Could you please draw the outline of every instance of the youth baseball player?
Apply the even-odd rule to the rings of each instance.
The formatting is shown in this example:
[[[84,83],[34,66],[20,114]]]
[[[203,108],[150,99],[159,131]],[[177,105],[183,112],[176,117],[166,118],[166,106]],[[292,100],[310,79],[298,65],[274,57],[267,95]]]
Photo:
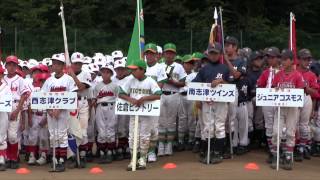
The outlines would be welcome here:
[[[312,56],[310,50],[306,49],[301,49],[298,53],[299,65],[297,69],[301,73],[306,84],[304,102],[304,106],[301,108],[299,108],[299,114],[297,134],[296,138],[298,141],[296,145],[295,152],[295,161],[302,161],[304,157],[306,160],[311,158],[310,152],[311,154],[311,135],[310,124],[309,126],[311,115],[314,109],[313,100],[311,99],[316,99],[319,95],[319,85],[317,81],[317,77],[314,73],[310,71],[310,65]]]
[[[157,82],[159,87],[161,88],[163,87],[163,83],[167,80],[167,76],[165,71],[165,67],[161,64],[157,63],[157,47],[154,43],[150,43],[145,46],[144,52],[145,58],[146,56],[147,67],[145,75],[152,78]],[[157,118],[152,118],[156,121],[153,123],[154,127],[151,133],[149,150],[148,155],[148,162],[154,162],[157,160],[156,151],[155,153],[158,140],[159,119]]]
[[[103,81],[97,84],[94,89],[93,94],[94,96],[93,103],[96,104],[96,128],[98,132],[97,141],[97,145],[99,150],[100,156],[100,163],[104,164],[105,163],[111,163],[115,154],[116,144],[116,134],[117,126],[116,128],[115,106],[115,102],[117,94],[117,86],[114,82],[110,81],[113,74],[113,67],[109,65],[104,65],[106,66],[102,66],[100,70]]]
[[[274,47],[270,47],[265,50],[265,55],[267,59],[267,62],[268,68],[263,71],[261,75],[257,81],[257,87],[264,88],[271,88],[272,86],[272,82],[276,73],[279,71],[279,61],[280,53],[278,48]],[[265,130],[269,153],[268,152],[269,155],[267,161],[269,163],[271,163],[272,159],[272,155],[271,150],[273,145],[272,144],[272,137],[273,131],[274,117],[276,108],[272,107],[266,107],[268,106],[262,107],[262,108],[265,124]]]
[[[8,133],[6,155],[8,164],[6,166],[12,169],[16,169],[19,167],[18,160],[18,148],[19,136],[18,138],[20,123],[20,113],[23,109],[23,105],[30,94],[30,92],[25,83],[24,79],[15,73],[17,69],[18,63],[18,58],[15,56],[8,56],[6,59],[6,65],[5,65],[8,74],[3,78],[3,82],[7,84],[10,89],[13,96],[13,111],[9,115],[9,119],[7,133]]]
[[[68,137],[68,120],[70,120],[70,111],[61,109],[55,109],[51,110],[47,110],[48,115],[47,116],[50,143],[50,147],[55,148],[56,156],[53,160],[56,164],[56,171],[61,172],[65,171],[65,162],[67,157]],[[53,73],[51,77],[47,79],[42,88],[42,91],[47,92],[71,92],[77,90],[75,83],[72,77],[64,73],[64,69],[66,61],[64,54],[54,54],[51,59],[52,59],[52,67]]]
[[[296,128],[299,117],[299,113],[298,108],[294,107],[282,107],[280,113],[280,139],[285,136],[286,140],[285,144],[280,144],[285,146],[281,148],[284,152],[284,156],[282,159],[281,167],[286,170],[291,170],[293,167],[293,152],[295,144],[295,138]],[[283,69],[278,72],[275,76],[272,83],[272,87],[279,88],[301,88],[301,89],[305,88],[305,83],[302,75],[296,70],[294,70],[293,63],[293,55],[292,51],[288,50],[283,50],[281,54],[281,61]],[[278,114],[276,109],[273,127],[272,142],[273,146],[271,151],[273,155],[271,166],[271,168],[276,168],[277,150],[277,145],[276,147],[277,142],[278,124]],[[285,135],[282,129],[286,128]]]
[[[222,162],[223,158],[223,149],[225,142],[226,133],[225,132],[225,123],[227,118],[228,108],[228,104],[223,102],[202,102],[200,106],[202,110],[202,119],[199,120],[203,122],[202,124],[201,135],[202,142],[201,145],[201,151],[200,162],[207,164],[207,153],[210,153],[210,163],[214,164]],[[211,83],[211,87],[215,87],[220,84],[228,82],[229,76],[229,71],[227,66],[223,64],[219,63],[220,56],[222,52],[222,46],[216,42],[213,46],[208,46],[208,57],[209,61],[208,64],[201,68],[199,72],[193,81],[196,82]],[[208,138],[210,138],[210,152],[208,152]]]
[[[193,146],[195,133],[196,124],[196,120],[193,113],[194,103],[195,102],[189,101],[187,99],[187,92],[188,88],[187,85],[196,77],[197,73],[193,71],[195,66],[196,61],[194,60],[192,55],[185,55],[182,59],[184,69],[187,74],[186,80],[185,81],[186,85],[180,89],[181,101],[178,114],[179,121],[178,122],[178,148],[177,146],[178,151],[187,150],[191,150]]]
[[[146,77],[145,73],[147,66],[146,62],[142,60],[136,60],[133,65],[128,67],[132,70],[132,75],[124,85],[120,86],[121,90],[120,91],[119,97],[127,101],[136,106],[141,106],[144,102],[149,101],[160,100],[161,90],[156,81],[149,77]],[[148,116],[139,116],[139,121],[138,144],[138,151],[140,155],[137,164],[137,169],[146,169],[146,157],[149,149],[149,145],[150,141],[151,131],[154,126],[153,123],[155,122],[154,117]],[[133,148],[134,120],[134,116],[130,116],[129,140],[129,144],[131,152]],[[132,171],[132,160],[126,170]]]
[[[179,108],[180,104],[180,98],[179,89],[185,86],[185,79],[187,75],[185,71],[182,66],[174,61],[176,54],[176,46],[172,43],[167,43],[164,47],[165,66],[167,77],[168,75],[168,81],[163,85],[162,89],[163,93],[161,99],[161,111],[159,121],[159,137],[158,152],[158,156],[169,155],[173,155],[173,142],[175,138],[176,130],[176,122]]]

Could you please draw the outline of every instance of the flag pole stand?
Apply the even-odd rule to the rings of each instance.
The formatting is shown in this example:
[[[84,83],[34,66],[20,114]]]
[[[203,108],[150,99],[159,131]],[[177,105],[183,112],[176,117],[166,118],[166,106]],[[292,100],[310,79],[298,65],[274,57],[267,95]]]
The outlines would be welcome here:
[[[278,116],[277,121],[278,119],[277,126],[277,163],[276,170],[279,171],[279,167],[280,151],[280,109],[281,109],[279,105],[278,108]]]
[[[211,118],[208,120],[210,121],[208,131],[208,143],[207,158],[207,163],[209,166],[210,162],[210,156],[211,142],[210,135],[211,137],[211,130],[210,132],[211,126]],[[210,115],[212,115],[212,107],[210,103],[209,105]]]
[[[53,151],[52,158],[52,169],[48,172],[56,172],[56,165],[57,161],[56,156],[56,136],[57,126],[58,126],[57,124],[58,122],[56,118],[53,118],[53,120],[55,124],[54,134],[53,141],[54,141],[53,144],[53,149],[52,153]],[[50,142],[49,144],[51,144]]]
[[[138,138],[138,132],[139,120],[139,116],[137,115],[135,115],[134,122],[134,135],[133,140],[134,138],[133,145],[132,161],[132,171],[136,171],[137,154],[137,150]]]

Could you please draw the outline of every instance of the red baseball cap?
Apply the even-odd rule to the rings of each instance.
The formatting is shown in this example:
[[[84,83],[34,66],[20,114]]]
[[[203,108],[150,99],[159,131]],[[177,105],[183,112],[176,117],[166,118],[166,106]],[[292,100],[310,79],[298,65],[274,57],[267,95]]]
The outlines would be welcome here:
[[[16,56],[12,55],[8,56],[6,59],[6,63],[8,63],[12,62],[16,64],[19,64],[18,58]]]
[[[49,72],[49,68],[45,65],[41,64],[39,64],[39,66],[41,70],[42,71],[48,73]]]
[[[47,80],[50,76],[50,74],[48,73],[40,73],[36,75],[35,78],[36,79],[40,81],[41,80]]]

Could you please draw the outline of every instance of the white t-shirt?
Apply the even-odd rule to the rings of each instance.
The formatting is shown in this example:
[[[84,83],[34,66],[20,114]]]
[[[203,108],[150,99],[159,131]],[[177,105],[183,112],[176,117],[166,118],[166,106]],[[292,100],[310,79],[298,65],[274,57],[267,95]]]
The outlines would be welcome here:
[[[156,82],[160,82],[166,80],[168,78],[166,73],[165,70],[165,66],[162,64],[156,63],[156,64],[150,67],[148,65],[147,67],[145,75],[150,77],[153,78]]]
[[[124,93],[135,99],[140,99],[141,97],[148,96],[154,94],[161,94],[161,90],[156,81],[150,77],[147,77],[146,75],[145,79],[141,80],[141,81],[137,79],[133,76],[130,76],[128,80],[125,84],[120,86],[121,90],[121,93]]]
[[[25,93],[30,93],[30,91],[26,84],[24,79],[18,75],[13,76],[15,77],[9,78],[8,79],[7,75],[3,78],[2,82],[5,82],[7,84],[11,91],[13,98],[13,100],[18,101],[20,100],[21,96]]]
[[[189,74],[188,74],[185,80],[185,86],[181,88],[180,87],[180,92],[187,92],[188,88],[189,87],[187,87],[189,83],[191,83],[194,78],[196,77],[197,73],[198,72],[193,72]]]
[[[167,74],[168,74],[170,69],[171,69],[171,78],[176,81],[180,81],[184,79],[187,75],[182,65],[175,62],[174,62],[169,66],[165,65],[165,69]],[[164,91],[179,92],[179,88],[167,83],[165,83],[162,89]],[[169,76],[168,78],[170,78]]]
[[[77,90],[77,88],[74,81],[72,77],[66,74],[65,74],[59,78],[56,78],[53,73],[53,75],[46,80],[42,88],[43,91],[46,92],[62,92],[67,91],[71,92]]]
[[[104,102],[115,102],[116,100],[117,94],[117,90],[118,86],[113,82],[109,83],[110,84],[106,84],[103,82],[99,82],[95,87],[93,91],[93,98],[97,99],[97,104]]]

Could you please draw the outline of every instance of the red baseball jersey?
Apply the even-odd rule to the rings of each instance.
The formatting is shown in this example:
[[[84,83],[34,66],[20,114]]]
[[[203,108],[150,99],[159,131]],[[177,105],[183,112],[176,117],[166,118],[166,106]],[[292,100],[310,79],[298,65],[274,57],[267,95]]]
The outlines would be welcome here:
[[[272,83],[272,87],[285,88],[305,88],[306,86],[306,84],[301,73],[299,71],[295,70],[291,72],[287,73],[284,70],[280,70],[275,76]]]
[[[310,94],[312,98],[319,98],[320,96],[318,90],[319,92],[320,87],[317,81],[317,77],[313,72],[309,71],[298,71],[302,74],[304,81],[305,79],[306,86],[311,88],[317,90],[317,93],[311,94]]]
[[[264,70],[257,81],[257,87],[262,88],[271,88],[272,84],[272,81],[275,75],[279,70],[277,69],[268,68]]]

